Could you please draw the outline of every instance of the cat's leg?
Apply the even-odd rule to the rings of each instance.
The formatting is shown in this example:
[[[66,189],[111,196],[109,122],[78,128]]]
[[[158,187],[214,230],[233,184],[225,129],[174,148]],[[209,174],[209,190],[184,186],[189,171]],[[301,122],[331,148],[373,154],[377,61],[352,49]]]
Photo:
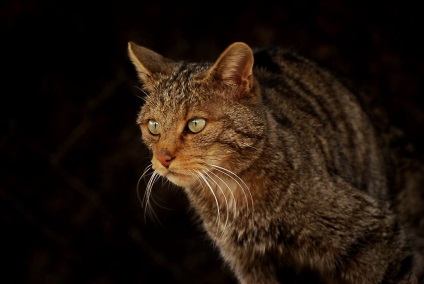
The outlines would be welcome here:
[[[399,284],[419,284],[412,272],[412,264],[411,266],[412,255],[402,256],[390,259],[391,256],[387,253],[387,247],[376,245],[378,246],[364,246],[361,253],[346,261],[344,266],[340,267],[337,273],[342,283],[376,283]],[[396,254],[395,249],[392,254]],[[392,249],[390,245],[388,250]],[[384,263],[386,261],[390,263]]]
[[[414,266],[415,272],[420,281],[424,284],[424,166],[408,159],[403,159],[397,168],[396,177],[396,186],[395,186],[397,193],[396,198],[397,204],[396,208],[399,216],[400,222],[404,225],[407,238],[410,242],[415,255],[415,262]]]
[[[321,275],[338,280],[336,283],[398,283],[402,281],[412,282],[412,272],[413,258],[402,228],[399,224],[398,220],[388,205],[354,188],[349,184],[341,180],[336,180],[331,182],[325,181],[312,183],[308,181],[298,186],[297,191],[302,198],[289,200],[296,205],[291,207],[291,214],[297,217],[296,222],[288,232],[295,232],[291,237],[292,241],[289,248],[294,262],[300,267],[306,267],[318,271]],[[283,219],[284,224],[289,224],[290,219]]]
[[[347,183],[339,181],[330,184],[322,192],[324,198],[328,192],[330,196],[337,196],[337,200],[329,198],[317,207],[318,218],[313,221],[322,225],[320,231],[315,231],[315,233],[328,236],[315,251],[323,251],[322,260],[331,255],[327,263],[334,263],[328,267],[330,274],[340,279],[342,283],[414,283],[415,277],[412,271],[414,258],[402,228],[399,224],[398,220],[390,210],[388,206],[353,188]],[[329,200],[332,205],[326,204]],[[326,262],[321,261],[321,265]]]

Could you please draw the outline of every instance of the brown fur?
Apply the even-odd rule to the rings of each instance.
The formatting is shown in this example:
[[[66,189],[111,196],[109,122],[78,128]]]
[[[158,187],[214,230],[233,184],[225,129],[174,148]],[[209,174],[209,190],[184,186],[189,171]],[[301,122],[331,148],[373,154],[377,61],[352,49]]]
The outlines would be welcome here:
[[[379,126],[373,123],[359,98],[328,72],[310,61],[291,52],[276,48],[253,51],[245,43],[234,43],[225,50],[214,63],[192,63],[172,61],[146,48],[129,42],[129,55],[137,70],[147,96],[138,118],[144,141],[153,154],[152,161],[153,176],[146,193],[151,191],[154,180],[159,175],[184,188],[192,205],[201,218],[205,229],[241,283],[278,283],[282,281],[302,281],[306,275],[312,275],[324,283],[417,283],[422,277],[420,259],[423,248],[422,209],[410,209],[408,202],[412,199],[419,205],[423,204],[419,191],[424,183],[422,165],[410,166],[409,160],[400,160],[383,134],[378,133]],[[193,118],[206,120],[206,126],[198,133],[191,133],[187,126]],[[157,136],[148,131],[149,120],[161,127]]]

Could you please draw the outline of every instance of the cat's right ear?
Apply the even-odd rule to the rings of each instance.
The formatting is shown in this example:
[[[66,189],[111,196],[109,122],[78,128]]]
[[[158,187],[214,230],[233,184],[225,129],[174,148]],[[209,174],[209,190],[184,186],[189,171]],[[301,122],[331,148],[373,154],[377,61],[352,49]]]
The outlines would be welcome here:
[[[173,61],[147,48],[138,45],[130,41],[128,44],[128,51],[130,59],[138,72],[139,77],[144,83],[148,84],[153,75],[158,74],[169,74],[171,71],[171,64]]]

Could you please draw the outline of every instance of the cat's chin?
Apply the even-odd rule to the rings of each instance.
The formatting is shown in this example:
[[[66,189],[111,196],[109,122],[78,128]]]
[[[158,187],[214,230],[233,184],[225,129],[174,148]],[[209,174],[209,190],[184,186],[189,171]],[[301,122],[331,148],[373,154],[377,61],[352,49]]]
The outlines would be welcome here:
[[[171,182],[178,186],[183,187],[190,187],[197,182],[195,177],[191,175],[187,175],[173,172],[168,172],[163,176],[166,178]]]

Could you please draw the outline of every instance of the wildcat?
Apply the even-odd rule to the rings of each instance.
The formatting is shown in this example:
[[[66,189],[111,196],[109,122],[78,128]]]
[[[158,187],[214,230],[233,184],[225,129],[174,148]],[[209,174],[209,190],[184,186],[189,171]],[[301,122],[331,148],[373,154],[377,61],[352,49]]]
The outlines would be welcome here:
[[[398,155],[402,150],[393,147],[395,137],[385,125],[374,121],[373,111],[365,106],[364,100],[326,70],[309,60],[291,51],[276,47],[254,50],[244,43],[236,42],[225,49],[215,62],[193,63],[168,59],[149,49],[129,41],[129,56],[136,69],[146,96],[137,120],[141,128],[143,141],[152,153],[151,168],[153,172],[146,191],[147,199],[156,179],[160,176],[183,188],[192,206],[198,214],[207,233],[220,251],[222,257],[235,274],[240,283],[262,283],[301,282],[307,274],[324,283],[418,283],[423,280],[422,258],[423,212],[422,191],[424,186],[422,166]]]

